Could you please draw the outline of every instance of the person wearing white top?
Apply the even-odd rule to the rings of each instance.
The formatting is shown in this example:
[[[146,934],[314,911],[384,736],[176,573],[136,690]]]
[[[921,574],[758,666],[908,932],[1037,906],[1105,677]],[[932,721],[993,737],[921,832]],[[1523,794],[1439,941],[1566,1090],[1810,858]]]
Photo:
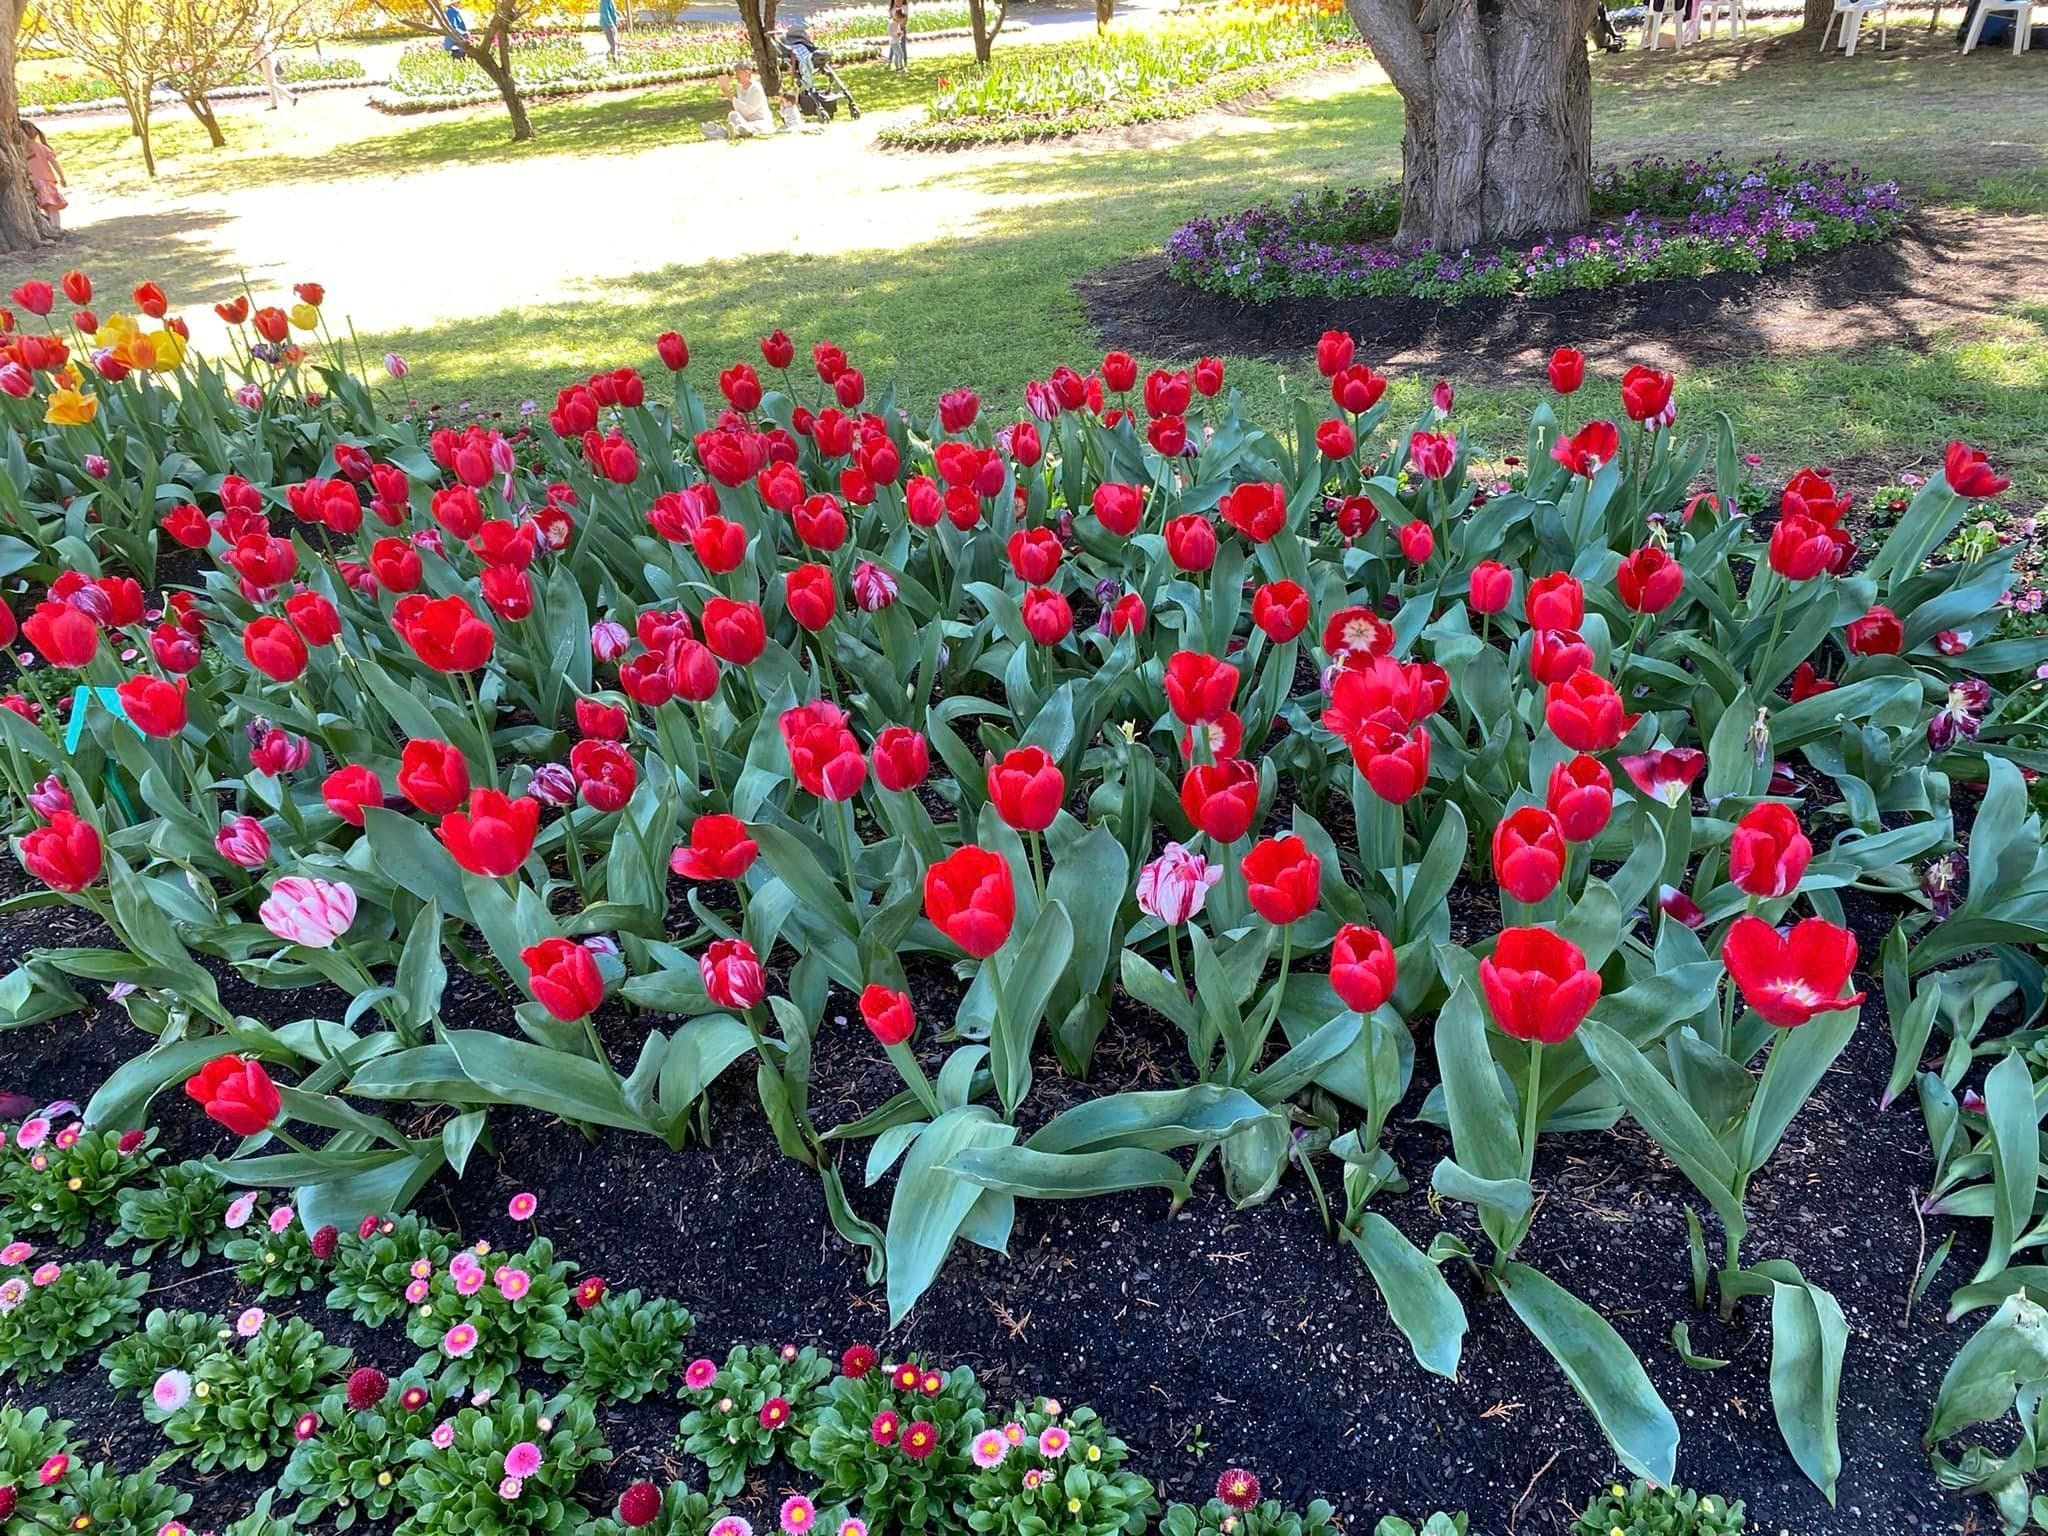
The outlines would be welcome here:
[[[735,137],[768,135],[775,132],[777,124],[765,92],[750,64],[739,64],[735,69],[732,79],[725,88],[734,109],[727,114],[727,129]]]

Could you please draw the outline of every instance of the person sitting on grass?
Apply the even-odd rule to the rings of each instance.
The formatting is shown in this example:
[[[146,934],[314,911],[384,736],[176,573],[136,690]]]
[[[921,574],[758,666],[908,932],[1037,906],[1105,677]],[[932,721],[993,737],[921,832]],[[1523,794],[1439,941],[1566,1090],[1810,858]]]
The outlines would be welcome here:
[[[768,136],[776,131],[776,119],[766,94],[750,62],[735,66],[732,76],[720,83],[720,92],[730,98],[733,107],[726,117],[726,128],[731,137]]]

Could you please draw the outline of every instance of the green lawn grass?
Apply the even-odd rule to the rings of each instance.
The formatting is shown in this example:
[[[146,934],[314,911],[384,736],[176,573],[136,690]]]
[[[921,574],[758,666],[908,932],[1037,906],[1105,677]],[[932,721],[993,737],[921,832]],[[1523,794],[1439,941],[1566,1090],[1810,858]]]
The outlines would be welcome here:
[[[1003,195],[1008,211],[986,220],[973,238],[830,256],[791,255],[654,270],[572,303],[532,307],[367,345],[403,344],[434,399],[505,406],[548,397],[567,376],[604,364],[651,359],[651,336],[675,325],[709,366],[752,353],[755,338],[778,325],[805,339],[827,336],[846,346],[874,381],[891,380],[923,406],[941,389],[967,382],[1014,411],[1024,382],[1063,362],[1086,368],[1099,352],[1071,283],[1089,270],[1153,249],[1185,217],[1331,181],[1366,181],[1398,172],[1399,98],[1383,85],[1318,99],[1285,96],[1253,109],[1262,129],[1153,149],[1040,154],[934,171],[933,197],[955,184]],[[1596,62],[1596,134],[1600,156],[1784,153],[1848,158],[1924,192],[2006,211],[2040,208],[2045,146],[2026,143],[2026,122],[2048,120],[2048,70],[2012,68],[2028,61],[1935,53],[1823,61],[1788,39],[1737,60],[1732,51],[1607,57]],[[2020,294],[1994,325],[1926,347],[1780,355],[1685,369],[1678,394],[1682,411],[1727,410],[1743,443],[1764,454],[1773,468],[1872,457],[1895,469],[1937,453],[1951,435],[1987,445],[2033,495],[2048,490],[2048,276],[2033,304]],[[1534,391],[1470,376],[1457,379],[1464,428],[1498,453],[1515,452]],[[1286,397],[1319,389],[1310,363],[1226,356],[1231,380],[1263,415],[1276,420]],[[1401,385],[1412,400],[1431,380],[1408,378]]]

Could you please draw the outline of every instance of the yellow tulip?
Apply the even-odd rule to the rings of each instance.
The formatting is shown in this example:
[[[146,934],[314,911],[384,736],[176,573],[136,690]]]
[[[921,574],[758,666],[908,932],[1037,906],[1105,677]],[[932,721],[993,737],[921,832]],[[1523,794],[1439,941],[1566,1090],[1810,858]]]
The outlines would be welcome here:
[[[310,332],[317,329],[319,322],[319,310],[315,306],[302,302],[292,306],[289,312],[290,322],[295,328]]]
[[[46,423],[62,426],[80,426],[91,423],[97,414],[97,397],[68,388],[59,388],[50,395],[45,417]]]
[[[155,369],[162,371],[175,370],[183,360],[188,345],[175,331],[165,330],[152,334],[149,338],[153,344],[155,353]]]
[[[121,336],[112,349],[112,355],[116,361],[133,370],[146,370],[157,366],[157,353],[154,337],[137,331],[129,331]]]

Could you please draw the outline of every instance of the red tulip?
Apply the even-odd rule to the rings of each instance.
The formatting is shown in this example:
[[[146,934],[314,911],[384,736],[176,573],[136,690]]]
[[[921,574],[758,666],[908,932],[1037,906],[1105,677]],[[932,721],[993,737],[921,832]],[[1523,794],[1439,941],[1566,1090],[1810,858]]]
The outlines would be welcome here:
[[[494,652],[495,633],[459,594],[431,600],[414,593],[400,600],[393,613],[392,623],[425,665],[442,673],[468,672],[484,665]]]
[[[1944,474],[1951,491],[1958,496],[1973,499],[1983,499],[1998,495],[2009,486],[2010,481],[1992,470],[1984,453],[1956,440],[1948,445],[1945,457]]]
[[[1147,440],[1155,451],[1168,458],[1179,457],[1187,447],[1186,424],[1184,418],[1177,416],[1164,416],[1153,420],[1147,427]]]
[[[911,998],[906,992],[894,991],[877,984],[869,984],[859,998],[859,1008],[863,1020],[877,1040],[885,1046],[899,1045],[908,1041],[916,1030],[916,1020]]]
[[[983,960],[1002,948],[1011,932],[1015,916],[1015,897],[1011,870],[1006,858],[985,848],[969,844],[928,868],[924,880],[924,904],[926,915],[938,929],[970,955]]]
[[[1585,356],[1575,348],[1559,347],[1552,354],[1548,362],[1548,374],[1551,387],[1559,395],[1568,395],[1577,391],[1583,383],[1586,364]]]
[[[623,809],[630,800],[637,782],[637,768],[628,750],[620,742],[594,739],[578,742],[570,751],[570,766],[584,804],[604,813],[613,813]]]
[[[1647,797],[1659,800],[1669,807],[1689,803],[1692,785],[1706,766],[1706,755],[1697,749],[1672,748],[1625,756],[1621,760],[1622,766],[1638,790]]]
[[[21,836],[18,855],[24,868],[51,889],[72,894],[82,890],[97,880],[103,864],[103,847],[98,830],[69,811],[58,810],[51,815],[48,823]]]
[[[440,816],[455,811],[470,795],[470,778],[466,761],[460,751],[450,743],[425,739],[411,739],[404,745],[397,777],[398,788],[414,806],[429,815]]]
[[[1266,543],[1285,528],[1288,512],[1286,492],[1283,486],[1270,483],[1249,483],[1237,487],[1220,498],[1218,508],[1227,523],[1249,541],[1256,544]]]
[[[706,602],[701,619],[705,644],[720,659],[735,665],[746,666],[759,658],[766,646],[765,624],[758,604],[714,596]]]
[[[346,765],[332,771],[323,782],[321,788],[323,800],[330,811],[344,822],[357,827],[364,826],[364,806],[382,806],[384,797],[382,784],[374,770],[364,765]]]
[[[1614,424],[1603,420],[1587,422],[1577,433],[1568,436],[1560,435],[1551,447],[1551,458],[1576,475],[1590,478],[1604,465],[1612,461],[1619,451],[1619,434]]]
[[[117,692],[127,717],[144,735],[154,738],[167,738],[177,736],[187,724],[187,681],[182,678],[172,682],[150,675],[141,675],[129,679],[118,686]]]
[[[1446,479],[1455,466],[1458,451],[1456,439],[1453,435],[1426,431],[1417,431],[1411,434],[1409,445],[1409,461],[1419,475],[1431,480]]]
[[[1371,410],[1385,394],[1389,381],[1365,365],[1351,365],[1332,376],[1330,390],[1333,401],[1342,409],[1354,415],[1359,415]]]
[[[339,635],[341,626],[340,617],[332,602],[320,592],[306,591],[297,593],[286,599],[284,606],[288,620],[309,646],[324,646],[333,642]]]
[[[765,976],[754,948],[745,939],[720,939],[711,944],[699,961],[700,975],[707,995],[720,1006],[744,1012],[760,1004],[766,993]]]
[[[800,541],[810,548],[828,553],[835,551],[845,543],[849,530],[844,512],[838,501],[829,495],[820,494],[808,497],[792,512],[792,525]]]
[[[1491,955],[1481,961],[1479,968],[1481,987],[1497,1026],[1513,1037],[1546,1045],[1555,1045],[1570,1037],[1602,996],[1600,975],[1587,967],[1585,957],[1576,945],[1550,929],[1538,927],[1504,928]]]
[[[1854,655],[1896,655],[1903,649],[1903,627],[1898,617],[1886,606],[1873,606],[1864,615],[1846,625],[1845,640],[1848,650]]]
[[[714,574],[723,574],[736,569],[745,559],[749,537],[744,526],[714,514],[703,519],[691,535],[692,548],[706,570]]]
[[[1026,585],[1043,585],[1051,581],[1061,564],[1065,552],[1057,534],[1048,528],[1017,529],[1007,542],[1007,556],[1013,571]]]
[[[1187,373],[1155,370],[1146,377],[1143,393],[1143,398],[1148,415],[1155,417],[1184,416],[1192,402],[1192,381]]]
[[[916,730],[901,726],[886,727],[875,737],[872,749],[873,768],[877,782],[886,791],[900,793],[910,791],[923,783],[929,772],[929,747],[926,737]]]
[[[1512,599],[1515,582],[1514,572],[1500,562],[1489,560],[1480,563],[1472,570],[1467,601],[1472,611],[1485,616],[1503,612]]]
[[[1277,645],[1295,639],[1306,629],[1310,616],[1310,604],[1307,592],[1292,580],[1280,580],[1262,584],[1255,593],[1252,608],[1253,623]]]
[[[390,592],[401,596],[416,589],[423,579],[423,564],[417,549],[406,539],[385,536],[372,545],[369,560],[370,569],[380,585]]]
[[[661,333],[656,339],[656,349],[661,362],[672,372],[680,371],[687,367],[689,356],[687,343],[679,333],[672,330]]]
[[[1729,872],[1731,880],[1744,892],[1760,898],[1773,899],[1789,895],[1797,889],[1813,853],[1812,845],[1791,808],[1773,800],[1754,805],[1737,823],[1729,844]]]
[[[1213,565],[1217,550],[1217,538],[1213,527],[1206,518],[1198,514],[1187,514],[1167,520],[1164,529],[1167,551],[1175,567],[1184,572],[1206,571]]]
[[[1856,1006],[1866,995],[1861,991],[1843,995],[1852,978],[1859,948],[1852,933],[1818,917],[1804,919],[1783,935],[1761,918],[1744,914],[1732,924],[1722,946],[1723,963],[1751,1009],[1775,1027],[1790,1029],[1806,1023],[1818,1014]]]
[[[1247,835],[1257,811],[1261,793],[1258,771],[1241,759],[1231,758],[1189,768],[1181,788],[1181,806],[1191,822],[1215,843],[1228,846]]]
[[[1391,942],[1379,930],[1348,922],[1340,927],[1332,947],[1329,973],[1331,985],[1346,1006],[1364,1015],[1384,1005],[1394,992],[1398,978],[1396,956]]]
[[[1631,420],[1640,423],[1647,422],[1663,413],[1670,403],[1674,381],[1672,375],[1637,364],[1626,371],[1621,382],[1621,393],[1625,412]]]
[[[61,285],[68,299],[75,305],[85,305],[91,303],[93,287],[90,277],[81,270],[73,269],[62,274]]]
[[[1106,618],[1109,633],[1114,636],[1118,635],[1143,633],[1147,617],[1147,609],[1142,596],[1137,593],[1126,593],[1115,601]]]
[[[1239,669],[1234,665],[1201,652],[1178,651],[1168,660],[1164,675],[1165,692],[1174,717],[1184,725],[1214,722],[1232,707],[1239,681]]]
[[[252,621],[243,634],[244,653],[251,666],[276,682],[289,683],[302,675],[307,668],[308,654],[305,643],[286,620],[272,616],[262,616]]]
[[[1355,341],[1349,333],[1336,330],[1327,330],[1319,338],[1316,349],[1318,371],[1326,378],[1333,378],[1350,365],[1355,352]]]
[[[786,603],[791,617],[806,630],[817,632],[829,625],[836,611],[836,591],[833,574],[829,567],[818,564],[804,564],[790,571],[784,577]]]
[[[1402,526],[1397,532],[1397,540],[1405,558],[1418,567],[1425,564],[1434,552],[1435,537],[1429,523],[1417,518]]]
[[[1546,806],[1558,823],[1561,834],[1570,843],[1587,842],[1599,836],[1612,817],[1613,783],[1610,773],[1596,758],[1581,754],[1553,768],[1547,785]]]
[[[1568,572],[1555,572],[1532,581],[1526,594],[1525,609],[1531,627],[1576,631],[1582,627],[1586,611],[1582,585]]]
[[[1341,418],[1333,418],[1318,425],[1315,436],[1319,451],[1326,457],[1334,461],[1348,459],[1356,448],[1356,436],[1350,425]]]
[[[1224,383],[1225,365],[1221,359],[1213,357],[1201,357],[1192,368],[1192,382],[1197,393],[1206,398],[1211,398],[1219,393]]]
[[[1530,632],[1529,669],[1532,679],[1545,686],[1566,681],[1580,671],[1592,668],[1595,654],[1577,631],[1566,629],[1537,629]]]
[[[1321,862],[1300,837],[1291,835],[1260,840],[1241,860],[1240,867],[1245,880],[1247,900],[1266,921],[1283,926],[1293,923],[1315,909],[1319,899]]]
[[[527,795],[512,799],[496,789],[480,788],[471,794],[466,812],[451,812],[441,818],[437,833],[459,866],[468,872],[498,878],[517,872],[531,851],[539,819],[540,803]]]
[[[188,1078],[184,1084],[186,1095],[201,1105],[206,1115],[237,1136],[251,1136],[269,1128],[277,1120],[281,1109],[280,1095],[262,1064],[254,1059],[225,1054],[207,1063],[198,1073]]]
[[[574,703],[574,715],[579,733],[590,738],[615,741],[624,739],[629,729],[629,718],[625,707],[594,697],[579,697]]]
[[[1127,393],[1136,385],[1137,363],[1128,353],[1121,351],[1110,351],[1102,358],[1101,373],[1105,387],[1116,393]]]
[[[987,769],[987,789],[990,805],[1000,820],[1016,831],[1043,832],[1049,828],[1061,808],[1065,794],[1065,779],[1060,769],[1042,747],[1030,746],[1013,749],[998,761],[991,756]]]
[[[1492,859],[1496,880],[1507,894],[1526,904],[1544,900],[1556,889],[1562,877],[1567,849],[1558,818],[1542,806],[1523,806],[1497,824],[1492,841]]]
[[[1107,529],[1121,537],[1128,537],[1140,526],[1145,504],[1145,493],[1136,486],[1108,481],[1097,487],[1092,498],[1092,508],[1096,517]]]
[[[43,657],[54,666],[75,669],[84,667],[92,658],[98,646],[100,631],[92,619],[65,601],[43,601],[20,626],[20,631]]]
[[[815,796],[837,802],[849,799],[864,785],[868,768],[858,740],[846,724],[842,710],[824,700],[786,710],[780,718],[779,725],[798,785]]]
[[[14,302],[30,313],[40,317],[47,316],[55,303],[55,291],[49,283],[39,280],[28,280],[15,287],[10,294]]]
[[[1057,645],[1071,633],[1073,625],[1072,608],[1063,594],[1049,587],[1034,587],[1025,593],[1020,605],[1023,623],[1031,639],[1041,646]]]
[[[1405,732],[1386,722],[1370,719],[1347,739],[1355,765],[1377,797],[1393,805],[1404,805],[1427,784],[1431,757],[1431,739],[1426,729],[1419,724]]]
[[[1625,607],[1639,614],[1660,614],[1675,601],[1684,585],[1684,569],[1664,549],[1654,545],[1645,545],[1623,559],[1616,575],[1617,591]]]
[[[206,547],[211,538],[212,529],[204,514],[195,505],[184,503],[171,509],[160,518],[160,524],[178,544],[186,548],[198,549]]]
[[[747,835],[745,823],[735,816],[714,813],[699,816],[691,824],[688,844],[676,847],[671,857],[671,870],[685,878],[698,881],[736,881],[742,877],[758,857],[758,843]]]
[[[1552,732],[1564,745],[1577,752],[1598,752],[1613,749],[1639,717],[1627,715],[1618,693],[1608,680],[1587,668],[1563,682],[1550,684],[1546,691],[1545,719]]]
[[[581,1020],[596,1010],[603,998],[604,984],[596,962],[589,949],[567,938],[553,937],[521,950],[521,958],[528,970],[527,985],[533,997],[552,1017],[565,1021]]]

